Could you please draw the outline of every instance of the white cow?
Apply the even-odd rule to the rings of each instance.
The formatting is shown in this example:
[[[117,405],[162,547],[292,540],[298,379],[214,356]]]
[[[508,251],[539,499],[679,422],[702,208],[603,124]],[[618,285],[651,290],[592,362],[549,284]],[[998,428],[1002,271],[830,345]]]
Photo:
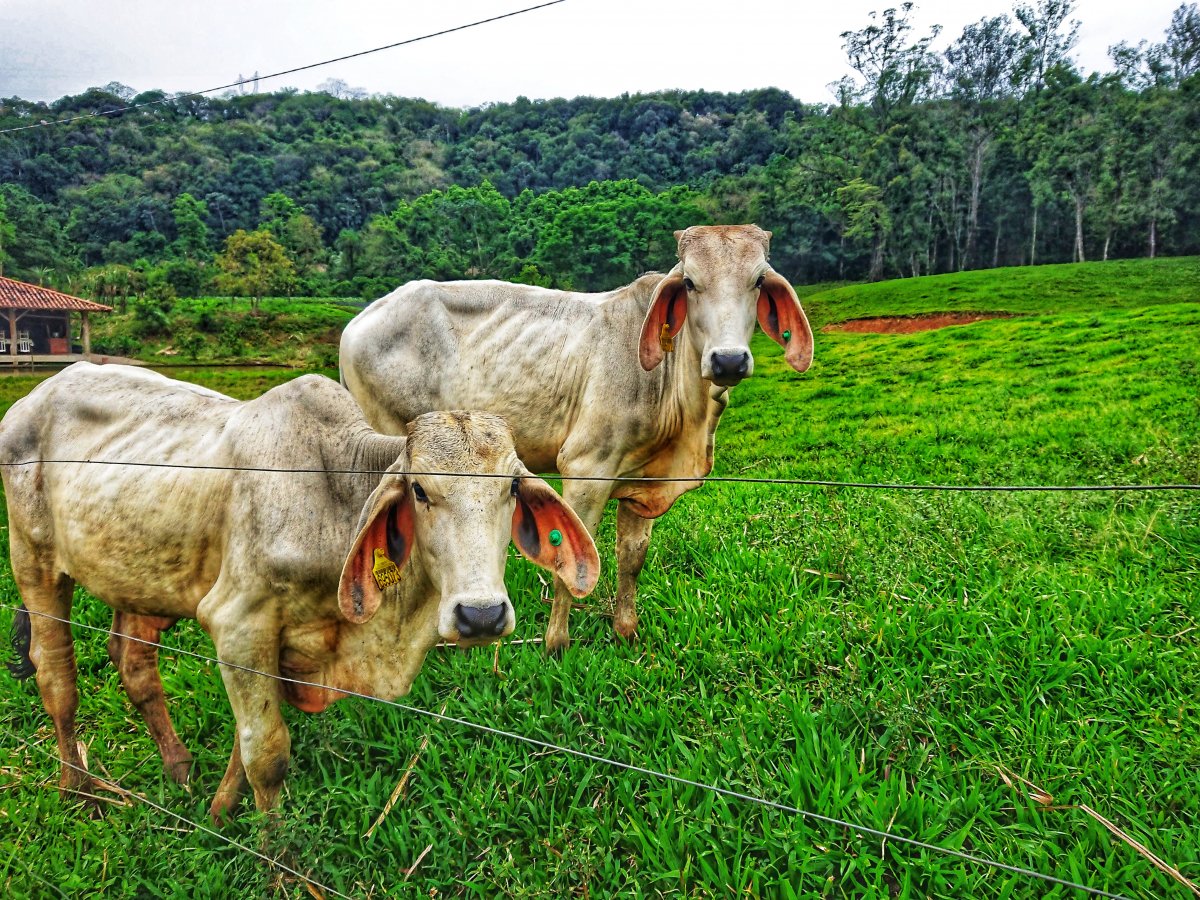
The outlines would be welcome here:
[[[485,644],[511,631],[515,620],[503,580],[509,537],[528,558],[555,573],[578,596],[592,590],[600,568],[595,548],[585,527],[551,488],[521,465],[503,419],[483,413],[433,413],[416,418],[403,438],[376,434],[344,388],[321,376],[303,376],[246,403],[135,368],[77,363],[40,385],[12,407],[0,425],[0,459],[8,508],[14,578],[28,611],[69,619],[75,582],[113,606],[130,634],[150,637],[181,616],[199,620],[224,662],[331,686],[334,691],[286,683],[228,666],[220,667],[237,724],[238,739],[210,812],[218,820],[236,804],[248,780],[260,810],[275,806],[287,766],[290,743],[279,701],[317,712],[349,690],[390,697],[406,694],[429,649],[440,640]],[[59,742],[63,789],[90,790],[75,738],[76,673],[70,625],[33,614],[31,660]],[[187,754],[168,719],[153,650],[131,652],[127,639],[114,638],[119,670],[146,717],[171,774],[186,777]],[[451,477],[453,471],[493,477]]]
[[[652,273],[607,294],[582,294],[493,281],[411,282],[373,303],[346,326],[341,343],[341,377],[377,430],[397,434],[414,415],[448,406],[485,410],[504,415],[512,427],[518,455],[535,471],[556,471],[568,477],[597,476],[618,481],[566,480],[562,494],[593,534],[608,498],[618,498],[617,545],[619,580],[614,627],[621,636],[632,637],[637,625],[635,594],[654,519],[666,512],[680,495],[697,487],[713,465],[713,437],[730,388],[754,371],[749,345],[756,319],[767,334],[785,348],[787,362],[799,373],[809,368],[813,352],[812,332],[793,288],[768,265],[769,233],[753,225],[693,227],[677,233],[679,263],[665,276]],[[567,647],[570,590],[558,581],[546,642],[551,652]]]

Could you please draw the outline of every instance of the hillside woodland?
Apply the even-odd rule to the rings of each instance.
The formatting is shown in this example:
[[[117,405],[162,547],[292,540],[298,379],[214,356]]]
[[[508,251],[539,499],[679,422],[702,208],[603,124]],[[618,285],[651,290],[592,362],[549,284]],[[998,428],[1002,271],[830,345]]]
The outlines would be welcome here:
[[[418,99],[370,95],[332,80],[320,91],[170,97],[113,83],[49,103],[0,99],[0,264],[5,274],[124,305],[130,296],[152,305],[150,321],[177,297],[298,295],[374,298],[412,277],[495,277],[581,289],[609,288],[673,260],[672,230],[694,223],[754,221],[774,231],[773,263],[795,281],[870,280],[1000,266],[1200,252],[1200,124],[1200,15],[1194,2],[1179,6],[1158,42],[1111,47],[1112,72],[1084,74],[1072,63],[1077,29],[1072,0],[1040,0],[969,26],[950,42],[914,29],[911,3],[885,10],[841,36],[855,77],[831,85],[832,102],[811,105],[773,88],[734,94],[676,91],[603,98],[527,100],[454,110]],[[48,127],[22,127],[77,116],[85,117]]]

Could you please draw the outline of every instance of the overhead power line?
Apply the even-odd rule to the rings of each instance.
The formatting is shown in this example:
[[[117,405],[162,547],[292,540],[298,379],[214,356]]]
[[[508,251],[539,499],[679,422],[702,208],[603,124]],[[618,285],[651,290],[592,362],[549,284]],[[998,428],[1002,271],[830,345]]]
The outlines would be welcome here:
[[[567,0],[549,0],[547,2],[438,31],[361,51],[264,75],[257,75],[207,89],[162,98],[113,109],[82,114],[55,120],[45,120],[30,124],[0,130],[0,135],[27,130],[64,124],[80,120],[115,115],[137,109],[205,95],[265,80],[305,71],[442,36],[517,16],[562,3]]]

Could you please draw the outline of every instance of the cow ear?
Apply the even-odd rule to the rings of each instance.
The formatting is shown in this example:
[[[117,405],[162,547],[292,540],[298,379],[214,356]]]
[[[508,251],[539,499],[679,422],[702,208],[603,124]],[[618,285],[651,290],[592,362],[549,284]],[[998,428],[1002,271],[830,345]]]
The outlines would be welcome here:
[[[361,524],[343,568],[338,589],[338,606],[342,617],[352,623],[361,624],[371,619],[381,604],[385,589],[399,581],[401,572],[412,551],[414,539],[414,501],[406,478],[389,478],[386,485],[381,484],[367,501]]]
[[[799,372],[805,372],[812,363],[814,347],[813,336],[807,319],[794,290],[788,281],[774,271],[768,271],[763,278],[757,305],[757,315],[759,323],[765,333],[786,350],[785,359],[792,368]]]
[[[651,303],[642,327],[639,343],[639,358],[644,371],[650,371],[660,364],[670,345],[664,348],[664,343],[672,340],[682,327],[687,313],[687,292],[682,274],[673,271],[660,281],[654,292]]]
[[[555,573],[576,597],[585,596],[593,590],[599,577],[600,565],[597,550],[587,529],[561,497],[542,480],[533,476],[526,476],[517,480],[517,500],[512,523],[512,539],[522,554],[532,562]]]

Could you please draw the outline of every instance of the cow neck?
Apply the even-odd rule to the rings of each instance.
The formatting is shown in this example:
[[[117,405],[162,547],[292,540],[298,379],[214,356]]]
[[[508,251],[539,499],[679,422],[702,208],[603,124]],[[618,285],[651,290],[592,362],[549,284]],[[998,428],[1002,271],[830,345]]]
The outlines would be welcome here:
[[[350,456],[348,468],[367,473],[374,483],[378,483],[379,475],[393,465],[405,451],[407,438],[401,437],[382,435],[364,426],[362,431],[355,434],[347,442],[346,446]]]
[[[663,401],[665,406],[663,420],[673,423],[675,433],[689,425],[695,425],[706,420],[709,409],[709,397],[712,383],[701,376],[701,348],[691,340],[689,329],[686,324],[675,337],[675,351],[665,354],[662,365],[665,373]]]

